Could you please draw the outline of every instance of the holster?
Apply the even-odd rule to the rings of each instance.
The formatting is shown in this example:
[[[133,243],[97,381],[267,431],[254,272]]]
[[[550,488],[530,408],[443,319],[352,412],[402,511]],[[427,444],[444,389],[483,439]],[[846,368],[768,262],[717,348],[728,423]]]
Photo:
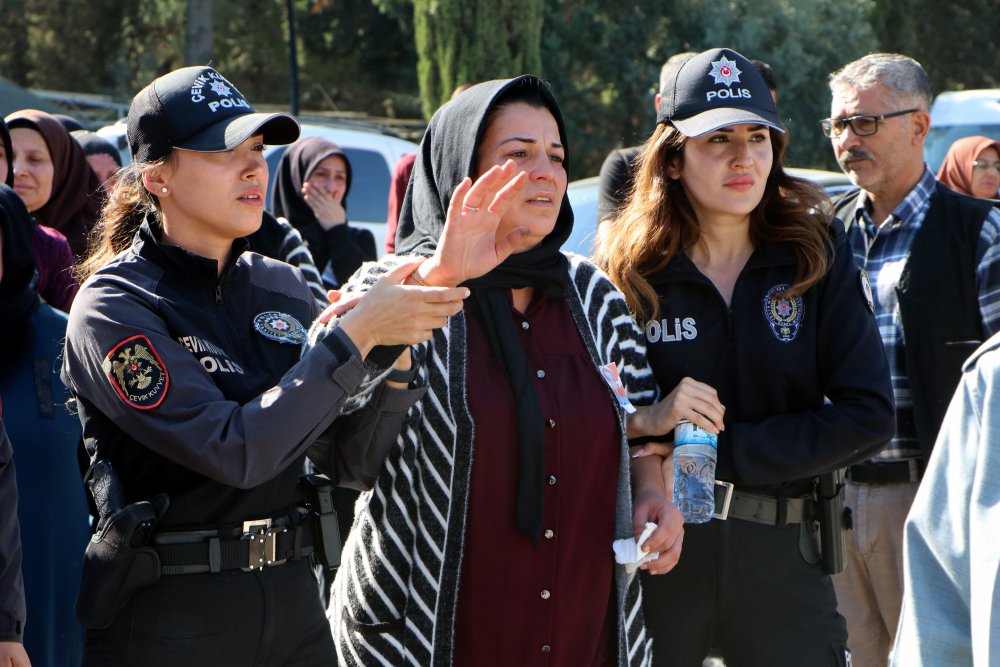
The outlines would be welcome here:
[[[339,567],[341,560],[341,546],[338,516],[334,508],[333,497],[334,484],[328,476],[320,474],[308,474],[300,477],[299,482],[306,506],[313,515],[314,539],[314,557],[319,563],[328,568]]]
[[[169,503],[166,495],[161,495],[150,501],[132,503],[101,519],[96,532],[86,547],[81,585],[75,607],[78,618],[88,629],[105,629],[111,626],[118,615],[136,591],[156,583],[161,576],[160,561],[155,551],[146,545],[157,521]]]
[[[845,569],[846,547],[843,533],[845,528],[844,511],[845,477],[843,468],[820,475],[816,487],[816,498],[819,511],[819,523],[821,562],[824,572],[833,575],[841,572]]]

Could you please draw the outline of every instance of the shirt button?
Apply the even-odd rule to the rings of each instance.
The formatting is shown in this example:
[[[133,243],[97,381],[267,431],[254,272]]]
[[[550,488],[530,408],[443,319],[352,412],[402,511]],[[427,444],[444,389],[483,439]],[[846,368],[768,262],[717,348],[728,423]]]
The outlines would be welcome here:
[[[544,378],[545,376],[545,371],[543,370],[538,370],[536,373],[537,377],[540,378]]]
[[[548,484],[553,486],[557,483],[557,479],[555,475],[550,475],[548,479]]]
[[[551,651],[551,647],[548,645],[543,645],[541,648],[541,652],[544,653],[548,653]]]
[[[552,539],[554,536],[554,531],[550,529],[549,529],[544,532],[544,537],[547,539]]]
[[[554,429],[556,426],[556,421],[553,419],[549,419],[547,423],[547,424],[550,429]]]
[[[527,330],[531,327],[530,326],[529,322],[525,321],[521,321],[521,327],[523,330]]]
[[[550,591],[546,590],[542,590],[540,594],[541,598],[544,600],[548,600],[551,596]]]

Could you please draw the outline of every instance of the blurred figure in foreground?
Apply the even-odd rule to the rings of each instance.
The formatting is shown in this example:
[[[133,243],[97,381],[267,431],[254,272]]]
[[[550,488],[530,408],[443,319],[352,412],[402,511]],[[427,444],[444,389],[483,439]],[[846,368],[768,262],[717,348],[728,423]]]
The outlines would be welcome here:
[[[915,498],[905,527],[905,561],[903,605],[891,663],[895,667],[981,667],[1000,664],[1000,544],[996,536],[1000,522],[1000,449],[995,445],[1000,432],[1000,403],[996,399],[1000,377],[1000,336],[994,336],[965,362],[962,379],[946,415],[923,481]]]

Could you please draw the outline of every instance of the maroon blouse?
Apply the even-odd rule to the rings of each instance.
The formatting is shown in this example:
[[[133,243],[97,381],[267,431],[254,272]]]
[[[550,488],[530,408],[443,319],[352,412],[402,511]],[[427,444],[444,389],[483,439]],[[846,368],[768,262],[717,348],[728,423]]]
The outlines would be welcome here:
[[[530,367],[536,372],[535,384],[545,421],[545,485],[542,535],[536,548],[516,525],[517,429],[513,392],[493,351],[483,324],[474,307],[467,308],[469,405],[475,426],[471,482],[454,638],[454,663],[457,667],[559,665],[579,667],[613,665],[617,662],[617,620],[614,603],[613,543],[621,435],[609,390],[601,378],[580,337],[565,300],[550,300],[538,292],[523,316],[510,306]]]

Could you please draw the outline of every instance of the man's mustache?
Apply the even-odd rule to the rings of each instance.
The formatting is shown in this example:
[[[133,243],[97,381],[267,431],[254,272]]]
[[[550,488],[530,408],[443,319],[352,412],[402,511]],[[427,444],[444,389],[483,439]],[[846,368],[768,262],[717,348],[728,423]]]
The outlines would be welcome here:
[[[874,155],[864,149],[857,148],[853,149],[847,149],[845,153],[841,154],[838,158],[838,162],[842,168],[846,168],[849,161],[857,159],[865,159],[875,161]]]

